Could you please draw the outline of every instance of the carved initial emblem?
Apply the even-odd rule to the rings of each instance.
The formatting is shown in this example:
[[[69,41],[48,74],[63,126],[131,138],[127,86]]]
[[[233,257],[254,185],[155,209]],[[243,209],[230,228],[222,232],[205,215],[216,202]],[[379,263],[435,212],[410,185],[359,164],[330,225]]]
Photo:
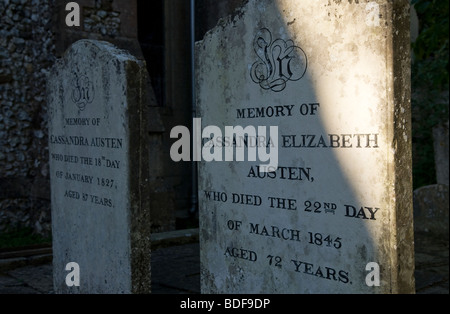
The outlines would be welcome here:
[[[94,86],[87,76],[83,75],[79,76],[75,74],[75,78],[73,80],[73,86],[71,96],[72,101],[76,104],[79,110],[83,111],[88,103],[92,103],[94,96]]]
[[[271,90],[275,92],[279,92],[284,90],[288,81],[298,81],[305,75],[307,67],[307,57],[303,50],[299,47],[294,45],[293,40],[288,40],[278,39],[272,40],[272,33],[266,28],[262,28],[255,36],[253,44],[254,49],[259,59],[252,66],[250,75],[252,80],[266,90]]]

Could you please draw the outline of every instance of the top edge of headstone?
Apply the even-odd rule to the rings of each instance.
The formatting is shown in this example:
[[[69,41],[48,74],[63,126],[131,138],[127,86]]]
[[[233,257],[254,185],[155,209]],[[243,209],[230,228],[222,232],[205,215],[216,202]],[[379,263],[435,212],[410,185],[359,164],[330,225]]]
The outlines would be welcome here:
[[[195,44],[200,45],[209,37],[219,28],[224,29],[229,25],[238,19],[240,19],[246,11],[246,9],[249,4],[252,0],[243,0],[242,4],[234,10],[234,12],[224,17],[220,18],[215,26],[206,32],[202,39],[197,41]]]
[[[67,59],[70,55],[75,54],[80,51],[90,49],[102,50],[103,53],[107,53],[117,59],[124,61],[128,60],[139,63],[141,61],[134,56],[128,51],[120,48],[109,42],[89,39],[81,39],[72,44],[64,53],[61,59]]]
[[[120,48],[109,42],[89,39],[81,39],[72,44],[64,53],[61,58],[58,58],[50,69],[47,75],[48,78],[55,76],[59,72],[59,68],[61,68],[67,61],[77,55],[83,51],[89,51],[93,52],[96,51],[100,52],[101,51],[100,55],[109,57],[119,61],[121,63],[125,63],[130,62],[138,64],[142,64],[146,62],[141,60],[140,60],[133,55],[128,51]],[[95,56],[96,54],[92,55]]]
[[[235,9],[233,13],[219,19],[216,25],[205,33],[202,39],[195,42],[195,47],[200,47],[208,38],[213,37],[218,30],[223,31],[228,27],[233,25],[246,14],[251,5],[257,5],[259,8],[264,7],[265,3],[271,3],[270,1],[264,0],[242,0],[242,4]],[[340,0],[331,0],[333,1],[328,1],[328,5],[332,4],[337,5],[349,5],[363,3],[369,4],[374,3],[390,3],[400,5],[405,2],[410,3],[410,0],[394,0],[355,0],[353,3],[353,0],[344,1]],[[272,0],[275,1],[281,1],[279,0]]]

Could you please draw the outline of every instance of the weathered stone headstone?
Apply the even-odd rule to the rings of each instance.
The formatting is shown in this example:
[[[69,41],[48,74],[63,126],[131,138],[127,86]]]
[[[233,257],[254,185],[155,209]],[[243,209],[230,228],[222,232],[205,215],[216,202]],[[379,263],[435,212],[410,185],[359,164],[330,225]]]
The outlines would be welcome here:
[[[82,40],[72,45],[52,69],[48,84],[50,122],[49,127],[49,151],[51,179],[54,285],[56,293],[150,293],[150,229],[148,198],[148,150],[146,114],[144,105],[145,95],[144,85],[146,77],[145,65],[129,54],[105,42]]]
[[[345,1],[249,0],[236,16],[222,21],[196,45],[196,84],[198,115],[201,120],[201,128],[195,126],[194,141],[202,134],[204,147],[201,151],[194,148],[194,160],[202,154],[199,169],[200,233],[201,255],[201,285],[203,293],[414,293],[414,263],[412,207],[410,108],[410,70],[409,8],[408,1]],[[273,150],[278,147],[278,156],[251,158],[245,154],[245,161],[237,161],[238,149],[246,143],[249,148]],[[235,161],[226,161],[226,152],[230,147],[234,149]],[[246,128],[240,131],[226,133],[226,126]],[[278,134],[269,132],[269,126],[278,127]]]
[[[436,182],[439,184],[444,184],[449,185],[449,122],[448,119],[445,123],[441,123],[433,128],[432,132],[433,136],[434,155],[436,174]]]
[[[413,194],[414,206],[414,228],[416,233],[426,233],[448,239],[449,235],[449,188],[448,184],[435,184],[433,185],[423,186],[415,190]]]

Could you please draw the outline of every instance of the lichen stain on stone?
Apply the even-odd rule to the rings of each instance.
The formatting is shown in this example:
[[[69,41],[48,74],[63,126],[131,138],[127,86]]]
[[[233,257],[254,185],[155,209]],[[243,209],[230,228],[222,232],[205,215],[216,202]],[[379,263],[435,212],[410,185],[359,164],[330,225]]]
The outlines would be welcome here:
[[[235,290],[239,289],[239,287],[243,286],[243,282],[245,282],[245,271],[236,263],[230,263],[226,279],[226,285],[229,287],[227,291],[231,291],[240,292]]]
[[[200,268],[201,268],[200,272],[201,276],[201,281],[202,285],[201,287],[202,293],[218,293],[218,289],[216,285],[216,282],[215,277],[213,273],[209,272],[209,270],[201,264]],[[205,290],[207,291],[202,291]]]
[[[362,245],[358,247],[357,252],[363,261],[367,260],[367,247],[364,245]]]

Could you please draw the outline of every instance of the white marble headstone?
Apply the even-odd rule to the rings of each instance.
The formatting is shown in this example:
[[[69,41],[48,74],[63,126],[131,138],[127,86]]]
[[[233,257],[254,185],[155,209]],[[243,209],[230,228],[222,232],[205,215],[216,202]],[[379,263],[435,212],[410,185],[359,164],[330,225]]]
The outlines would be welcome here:
[[[256,135],[269,137],[269,125],[278,127],[278,163],[275,172],[262,172],[263,161],[217,161],[202,161],[199,165],[200,232],[201,248],[201,285],[203,293],[385,293],[414,292],[414,257],[413,253],[409,57],[409,1],[347,1],[249,0],[235,16],[222,21],[196,45],[196,85],[198,116],[201,120],[201,127],[215,126],[225,134],[225,126],[267,127],[267,134]],[[225,156],[225,147],[234,141],[225,137],[212,148]],[[272,138],[267,149],[277,142]],[[217,136],[218,132],[202,136]]]
[[[57,293],[137,293],[150,292],[150,241],[148,197],[148,158],[145,117],[143,105],[145,66],[133,56],[105,42],[82,40],[73,44],[52,69],[48,80],[49,108],[49,157],[50,161],[53,246],[54,286]],[[70,263],[76,263],[80,282],[75,281],[75,268],[65,267]]]

